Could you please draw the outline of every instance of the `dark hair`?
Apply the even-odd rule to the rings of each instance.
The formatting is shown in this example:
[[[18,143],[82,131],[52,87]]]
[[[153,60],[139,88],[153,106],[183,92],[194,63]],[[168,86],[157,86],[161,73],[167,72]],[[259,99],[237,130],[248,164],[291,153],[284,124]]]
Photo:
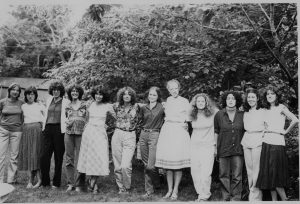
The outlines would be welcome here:
[[[128,91],[128,93],[131,97],[131,103],[133,106],[136,102],[136,93],[131,87],[127,86],[122,88],[118,91],[117,96],[117,102],[121,105],[125,104],[124,103],[123,97],[126,91]]]
[[[26,88],[24,92],[24,99],[27,104],[28,102],[28,100],[26,96],[32,93],[36,96],[35,97],[34,102],[37,102],[38,94],[36,87],[32,86],[31,86],[27,88]]]
[[[12,83],[8,88],[8,98],[12,97],[11,96],[10,94],[11,90],[15,88],[16,87],[18,87],[19,91],[19,95],[17,96],[17,100],[20,96],[21,92],[21,86],[20,85],[16,83]]]
[[[261,103],[260,96],[257,90],[253,88],[248,88],[246,91],[244,104],[243,105],[244,111],[248,112],[250,109],[251,108],[247,100],[247,98],[250,93],[254,93],[256,95],[257,99],[257,104],[256,108],[257,110],[261,108]]]
[[[159,87],[154,86],[152,87],[147,91],[146,96],[146,100],[149,104],[150,103],[148,97],[151,90],[155,90],[158,96],[157,101],[157,102],[161,103],[162,101],[162,96],[161,91]]]
[[[67,94],[70,100],[72,100],[72,98],[71,93],[73,89],[77,90],[77,91],[79,94],[78,99],[81,100],[84,93],[84,91],[82,87],[80,86],[82,85],[76,84],[72,84],[74,85],[70,85],[67,89]]]
[[[106,103],[109,102],[110,97],[109,96],[108,92],[104,89],[103,90],[102,86],[98,85],[98,86],[93,87],[91,91],[91,95],[94,100],[95,100],[95,95],[98,94],[102,95],[103,96],[102,101],[102,103]]]
[[[192,108],[191,117],[193,121],[197,120],[198,109],[196,103],[196,102],[199,97],[203,97],[205,99],[206,105],[205,103],[204,114],[207,118],[208,117],[214,114],[215,108],[211,100],[208,95],[204,93],[200,93],[200,94],[195,95],[192,100],[191,103]]]
[[[266,109],[270,109],[271,105],[267,100],[267,93],[269,90],[275,93],[276,95],[275,106],[278,106],[281,101],[281,95],[279,93],[278,87],[277,89],[275,86],[269,85],[265,88],[265,91],[263,95],[263,98],[264,106]]]
[[[231,94],[233,95],[236,101],[236,107],[238,108],[242,105],[243,101],[242,97],[240,96],[242,95],[235,91],[225,91],[221,97],[221,104],[222,108],[226,108],[227,104],[226,105],[226,100],[228,95]]]
[[[48,92],[49,94],[53,96],[53,90],[59,90],[60,92],[60,97],[63,97],[65,93],[65,89],[63,83],[59,81],[54,81],[56,82],[52,82],[49,87]]]

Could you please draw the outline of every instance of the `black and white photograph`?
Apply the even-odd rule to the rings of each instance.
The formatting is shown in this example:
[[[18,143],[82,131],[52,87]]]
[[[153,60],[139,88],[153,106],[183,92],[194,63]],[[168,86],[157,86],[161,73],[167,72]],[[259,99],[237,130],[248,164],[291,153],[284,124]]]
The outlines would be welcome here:
[[[131,202],[177,202],[280,201],[299,202],[299,120],[298,37],[299,3],[295,1],[251,1],[141,0],[22,0],[0,0],[0,202],[14,203]]]

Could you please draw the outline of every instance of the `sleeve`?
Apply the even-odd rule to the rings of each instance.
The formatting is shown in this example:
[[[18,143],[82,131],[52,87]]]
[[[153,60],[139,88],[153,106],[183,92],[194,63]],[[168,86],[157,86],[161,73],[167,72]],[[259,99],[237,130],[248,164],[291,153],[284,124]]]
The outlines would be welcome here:
[[[110,115],[115,119],[116,117],[116,113],[114,108],[114,104],[108,104],[108,110],[107,110]]]
[[[220,132],[220,123],[219,119],[220,111],[219,111],[215,114],[214,119],[214,132],[217,134],[221,133]]]

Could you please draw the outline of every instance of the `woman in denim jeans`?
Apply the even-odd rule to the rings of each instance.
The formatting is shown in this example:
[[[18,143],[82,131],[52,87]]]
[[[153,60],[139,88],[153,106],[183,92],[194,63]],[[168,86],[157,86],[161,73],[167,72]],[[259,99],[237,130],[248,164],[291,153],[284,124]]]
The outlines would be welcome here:
[[[143,197],[149,197],[155,192],[155,188],[159,188],[160,182],[158,171],[155,167],[156,153],[156,147],[159,135],[159,133],[164,121],[164,109],[161,103],[161,93],[159,87],[151,87],[148,92],[147,96],[148,102],[145,106],[141,107],[140,113],[141,125],[141,132],[139,141],[140,143],[141,154],[142,160],[144,164],[145,170],[144,169],[145,175],[145,189],[146,193]]]

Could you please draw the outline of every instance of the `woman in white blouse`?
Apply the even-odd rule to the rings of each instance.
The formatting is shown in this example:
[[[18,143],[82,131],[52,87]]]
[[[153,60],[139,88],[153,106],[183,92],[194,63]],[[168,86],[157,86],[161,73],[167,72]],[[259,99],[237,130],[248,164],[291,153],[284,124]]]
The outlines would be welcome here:
[[[251,88],[246,91],[246,99],[244,103],[244,109],[245,111],[243,121],[244,119],[244,127],[246,131],[241,142],[244,152],[244,157],[247,171],[249,188],[250,190],[249,201],[262,201],[262,193],[260,189],[255,187],[259,171],[260,157],[261,153],[262,139],[264,132],[264,119],[265,109],[260,108],[261,104],[257,90]]]
[[[193,131],[191,138],[191,173],[193,180],[195,188],[198,194],[197,202],[209,200],[211,194],[210,190],[211,186],[211,176],[213,168],[214,161],[214,157],[216,150],[216,142],[214,136],[214,117],[218,110],[212,103],[208,96],[208,95],[202,93],[195,95],[191,102],[192,107],[191,116]]]
[[[24,118],[23,133],[20,144],[19,151],[19,161],[18,166],[19,170],[29,171],[29,180],[27,188],[38,188],[41,184],[40,161],[41,152],[42,130],[42,123],[44,115],[45,108],[42,104],[37,102],[38,95],[36,87],[31,86],[25,90],[24,95],[26,103],[21,106],[23,112]],[[37,177],[37,184],[33,185],[35,177]]]
[[[167,84],[167,88],[171,96],[167,100],[165,104],[165,121],[162,127],[159,137],[157,145],[156,161],[155,165],[156,167],[166,169],[167,175],[168,191],[164,198],[169,198],[169,197],[173,200],[177,200],[178,194],[178,187],[180,183],[182,176],[182,169],[185,168],[190,167],[190,137],[187,129],[188,129],[187,121],[189,120],[189,115],[190,107],[189,103],[187,99],[179,96],[180,83],[176,80],[170,80]]]
[[[294,114],[289,111],[287,107],[280,103],[280,96],[276,87],[272,86],[268,86],[264,95],[264,99],[266,100],[265,123],[265,134],[263,138],[260,163],[260,168],[256,186],[257,187],[264,190],[270,190],[271,192],[272,200],[277,201],[277,192],[282,200],[288,200],[284,188],[288,187],[288,168],[287,157],[285,149],[285,140],[284,136],[291,131],[294,126],[298,123],[298,120]],[[285,122],[287,118],[291,121],[288,127],[285,130]]]

